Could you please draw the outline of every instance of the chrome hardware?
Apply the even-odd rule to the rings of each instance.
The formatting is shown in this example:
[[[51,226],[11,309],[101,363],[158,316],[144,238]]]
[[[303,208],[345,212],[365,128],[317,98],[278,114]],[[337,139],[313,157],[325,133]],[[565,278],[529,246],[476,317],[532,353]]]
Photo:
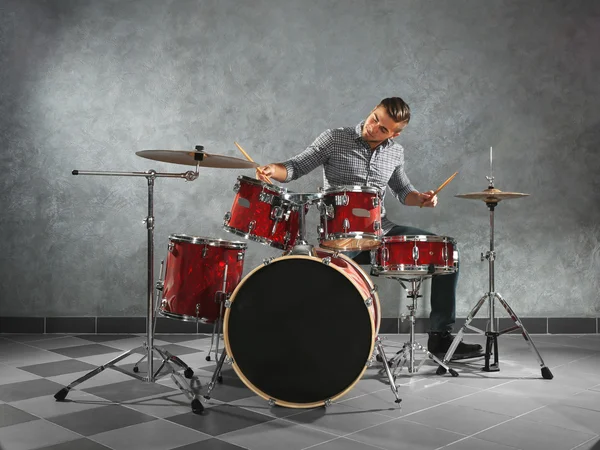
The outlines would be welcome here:
[[[481,261],[484,261],[485,258],[483,252],[481,254]]]
[[[271,209],[271,211],[270,216],[271,220],[276,220],[278,221],[282,219],[284,214],[283,215],[283,210],[280,206],[276,206]]]
[[[285,235],[284,236],[284,244],[287,245],[287,244],[290,240],[291,239],[291,235],[289,231],[286,231]]]
[[[374,231],[378,232],[381,228],[381,223],[379,221],[375,221],[373,224]]]
[[[326,257],[322,259],[322,261],[326,266],[330,265],[331,261],[331,257]]]
[[[331,399],[327,399],[324,404],[325,407],[329,407],[331,404],[332,403]]]
[[[419,258],[419,250],[416,244],[413,247],[412,252],[412,256],[414,261],[416,262]]]
[[[223,222],[224,220],[224,225],[227,225],[229,222],[231,218],[231,212],[227,212],[224,217]]]
[[[349,203],[349,196],[346,194],[342,194],[344,195],[338,195],[334,196],[334,202],[336,206],[347,206]]]
[[[168,245],[168,251],[171,252],[173,251],[175,246],[173,242],[170,242]]]
[[[250,221],[248,225],[248,232],[250,233],[254,229],[256,225],[256,221],[252,220],[254,221]]]
[[[244,252],[238,252],[237,259],[237,261],[241,261],[244,260],[245,254]]]
[[[442,251],[442,258],[443,260],[446,264],[447,266],[448,258],[448,252],[447,243],[446,243],[443,248]]]
[[[325,205],[325,214],[328,219],[333,219],[335,216],[335,210],[333,205]]]
[[[234,363],[234,359],[232,357],[228,356],[226,356],[224,362],[227,364],[232,364]]]
[[[346,217],[343,222],[342,229],[343,227],[344,232],[348,232],[350,227],[350,223],[348,219]]]
[[[383,247],[381,251],[382,260],[385,262],[387,262],[389,259],[389,250],[387,247]]]
[[[374,284],[372,289],[371,290],[370,292],[373,296],[378,290],[378,286]]]
[[[230,300],[226,300],[224,303],[224,305],[226,308],[230,308],[232,304],[232,303]]]
[[[208,251],[208,247],[206,246],[204,246],[202,252],[202,258],[205,258],[207,255]]]
[[[241,187],[239,180],[234,184],[233,191],[236,193],[238,193],[240,189],[240,185]]]
[[[272,398],[269,398],[268,401],[268,405],[271,407],[275,406],[276,401]]]
[[[271,263],[274,258],[275,260],[275,257],[269,257],[271,258],[267,258],[263,259],[263,264],[266,266]]]
[[[370,297],[365,300],[365,304],[367,307],[371,307],[373,303],[372,298]]]
[[[160,291],[162,291],[164,286],[164,284],[162,280],[160,280],[156,282],[156,289]]]
[[[320,225],[318,225],[317,228],[317,233],[319,236],[323,236],[325,232],[324,228]]]
[[[379,198],[380,197],[376,196],[372,198],[372,203],[374,208],[375,207],[379,206],[380,202]]]
[[[259,194],[259,201],[269,204],[273,204],[274,196],[275,195],[271,194],[265,193],[264,191]]]

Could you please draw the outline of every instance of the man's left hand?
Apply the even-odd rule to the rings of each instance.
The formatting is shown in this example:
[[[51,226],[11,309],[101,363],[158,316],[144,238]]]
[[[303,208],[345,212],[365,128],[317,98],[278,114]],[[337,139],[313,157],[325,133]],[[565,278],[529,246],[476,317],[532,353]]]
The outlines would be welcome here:
[[[437,195],[435,195],[434,191],[431,190],[423,193],[420,193],[419,195],[421,203],[420,207],[435,207],[437,204],[438,199]]]

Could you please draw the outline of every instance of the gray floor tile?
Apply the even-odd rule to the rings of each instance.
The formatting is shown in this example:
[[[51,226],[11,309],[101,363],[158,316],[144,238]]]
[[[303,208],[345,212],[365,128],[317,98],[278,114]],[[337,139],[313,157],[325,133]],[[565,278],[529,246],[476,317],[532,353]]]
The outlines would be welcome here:
[[[36,449],[39,450],[111,450],[110,448],[89,439],[84,438],[53,445]]]
[[[51,350],[89,344],[89,341],[72,336],[64,336],[60,337],[56,337],[52,339],[47,339],[36,341],[32,341],[28,342],[28,344],[37,348],[48,350]]]
[[[299,409],[287,408],[276,405],[272,406],[268,405],[268,401],[259,396],[255,396],[229,402],[229,404],[233,405],[275,418],[284,418],[289,416],[303,413],[303,412],[307,410]]]
[[[172,388],[161,385],[157,383],[152,383],[135,380],[130,380],[97,387],[82,389],[83,391],[102,398],[115,402],[122,402],[135,399],[139,399],[162,394],[174,392]]]
[[[35,420],[39,420],[39,417],[34,416],[12,406],[7,404],[0,404],[0,428],[4,427],[18,424]]]
[[[238,400],[256,396],[256,393],[252,391],[236,376],[236,378],[231,377],[223,378],[223,383],[215,385],[215,387],[211,393],[211,397],[223,402],[230,402]],[[199,370],[197,374],[201,374]]]
[[[422,450],[429,449],[433,450],[442,447],[463,437],[464,435],[437,429],[399,419],[391,421],[345,437],[388,450],[411,450],[418,449]]]
[[[207,440],[187,445],[173,449],[174,450],[239,450],[245,448],[224,441],[216,438],[212,438]]]
[[[560,383],[558,380],[530,379],[517,380],[491,388],[488,392],[494,392],[506,394],[530,397],[539,399],[550,402],[568,398],[577,393],[582,391],[583,389]]]
[[[483,440],[472,437],[467,437],[469,438],[462,439],[445,447],[444,446],[444,450],[516,450],[520,450],[515,447],[513,447],[501,444]]]
[[[188,428],[182,427],[173,423],[162,420],[154,421],[130,426],[126,428],[117,429],[94,435],[92,438],[96,441],[109,447],[114,450],[165,450],[205,440],[211,437],[210,436]]]
[[[419,382],[405,387],[406,392],[410,394],[443,402],[452,400],[474,394],[481,391],[480,389],[451,383],[446,379],[438,377],[433,377],[426,379],[424,379]]]
[[[590,434],[600,434],[600,411],[595,411],[587,409],[563,405],[550,405],[543,408],[535,410],[520,417],[522,419],[577,431]]]
[[[100,408],[90,409],[86,410],[50,418],[48,420],[67,429],[71,430],[84,436],[89,436],[141,423],[158,420],[154,417],[149,416],[119,405],[111,405]]]
[[[38,380],[33,380],[1,385],[0,388],[0,398],[7,403],[56,393],[63,387],[61,385],[45,379],[36,379]]]
[[[205,409],[201,416],[191,413],[170,417],[166,419],[173,422],[213,436],[217,436],[234,431],[260,424],[274,419],[265,415],[252,412],[235,406],[227,405],[221,405]]]
[[[400,396],[402,400],[399,406],[395,402],[395,397],[389,388],[371,394],[367,394],[341,402],[342,404],[365,410],[392,418],[398,418],[419,411],[439,405],[439,401],[400,392]]]
[[[66,356],[70,358],[78,358],[90,356],[102,355],[112,353],[118,351],[118,349],[104,345],[100,344],[86,344],[72,347],[58,348],[52,350],[52,351],[61,355]]]
[[[73,359],[68,359],[66,360],[54,362],[20,367],[20,369],[42,377],[50,377],[82,371],[89,371],[96,368],[95,366]]]
[[[140,412],[149,415],[159,418],[165,418],[188,413],[191,411],[191,401],[185,394],[177,392],[177,393],[145,400],[134,400],[125,402],[121,402],[122,405]],[[204,398],[200,398],[205,409],[223,404],[217,400],[212,399],[208,402]]]
[[[54,339],[58,337],[62,337],[66,335],[62,334],[6,334],[2,333],[4,334],[0,334],[0,337],[4,338],[13,342],[24,342],[22,343],[29,342],[38,341],[50,339]]]
[[[278,419],[254,426],[246,428],[220,436],[220,438],[228,442],[253,450],[276,450],[280,449],[293,450],[300,450],[332,439],[334,436],[330,434],[290,422],[284,419]]]
[[[40,420],[23,423],[2,428],[0,435],[0,448],[7,450],[28,450],[37,449],[44,446],[48,446],[81,438],[78,434],[41,419]]]
[[[71,390],[64,401],[56,401],[52,395],[43,396],[20,401],[12,402],[11,405],[19,409],[43,418],[48,418],[62,415],[109,405],[109,401],[78,390]]]
[[[378,448],[369,445],[361,442],[356,441],[346,438],[340,437],[309,448],[312,450],[377,450]]]
[[[538,398],[530,398],[523,395],[510,395],[500,392],[482,391],[470,396],[452,401],[451,404],[463,406],[471,408],[477,411],[487,411],[504,415],[515,417],[542,407],[550,403],[552,401]]]
[[[9,384],[19,382],[32,380],[41,378],[38,376],[22,370],[15,367],[4,364],[0,364],[0,385]]]
[[[204,352],[198,349],[174,343],[168,343],[163,345],[154,344],[159,348],[168,352],[175,356],[182,356],[200,352]],[[146,354],[146,350],[142,348],[135,351],[141,354]]]
[[[511,416],[494,413],[451,404],[442,404],[424,411],[418,412],[405,417],[406,420],[418,423],[432,427],[467,435],[473,434],[511,419]]]
[[[192,334],[159,334],[161,333],[155,335],[156,338],[162,341],[173,343],[180,343],[185,342],[196,343],[199,345],[205,345],[204,340],[208,339],[210,342],[210,336],[206,335]]]
[[[38,364],[63,360],[68,359],[66,356],[55,353],[54,352],[36,348],[26,345],[16,343],[0,349],[0,360],[5,364],[9,364],[15,367],[25,366],[34,364]]]
[[[557,449],[571,449],[587,441],[595,436],[593,434],[570,430],[517,418],[488,430],[482,432],[474,436],[480,439],[511,446],[526,450]]]
[[[596,450],[600,449],[600,437],[596,438],[593,438],[586,442],[574,448],[573,450]]]
[[[129,339],[137,337],[136,335],[128,334],[85,334],[81,335],[77,335],[76,337],[91,342],[102,343],[110,341],[114,341],[122,339]]]
[[[117,371],[110,369],[106,369],[76,386],[77,389],[88,389],[94,387],[120,382],[133,380],[132,377]],[[50,377],[46,378],[49,380],[60,384],[63,386],[68,386],[73,382],[90,373],[90,370],[84,371]]]

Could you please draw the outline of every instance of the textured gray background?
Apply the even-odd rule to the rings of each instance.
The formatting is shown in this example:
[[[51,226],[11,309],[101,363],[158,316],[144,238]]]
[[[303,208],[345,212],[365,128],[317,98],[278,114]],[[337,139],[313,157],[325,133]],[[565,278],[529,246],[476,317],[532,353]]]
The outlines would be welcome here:
[[[47,1],[3,0],[0,6],[0,199],[2,211],[0,222],[0,316],[145,316],[146,250],[146,179],[71,176],[71,169],[182,172],[189,168],[141,159],[134,152],[143,149],[187,149],[201,143],[210,152],[240,157],[232,142],[236,140],[260,163],[283,160],[301,151],[325,128],[358,124],[382,97],[400,95],[411,105],[414,117],[400,140],[405,147],[408,175],[419,190],[434,188],[457,169],[461,173],[441,194],[436,210],[401,207],[390,195],[386,206],[392,219],[457,238],[462,255],[458,315],[464,317],[487,288],[487,264],[479,261],[480,252],[488,250],[488,212],[483,203],[458,199],[453,194],[485,189],[490,145],[494,148],[496,184],[499,189],[531,193],[529,198],[504,202],[497,209],[497,289],[522,317],[597,316],[600,311],[599,147],[600,3],[596,1],[319,1],[315,0],[97,1]],[[237,175],[254,176],[250,170],[203,169],[197,181],[156,180],[156,261],[164,257],[170,233],[237,239],[221,229],[223,215],[230,209]],[[395,317],[399,295],[395,281],[378,279],[384,316]],[[265,258],[280,254],[274,249],[249,242],[245,270],[247,274]],[[322,184],[319,170],[286,186],[295,191],[314,191]],[[313,208],[308,219],[312,240],[318,219]]]

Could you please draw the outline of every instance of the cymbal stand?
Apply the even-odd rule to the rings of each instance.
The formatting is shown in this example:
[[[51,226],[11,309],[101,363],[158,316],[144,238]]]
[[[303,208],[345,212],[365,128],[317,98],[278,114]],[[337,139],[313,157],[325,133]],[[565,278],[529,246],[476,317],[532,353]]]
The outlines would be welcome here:
[[[417,309],[417,300],[423,296],[418,293],[424,279],[429,278],[431,275],[422,275],[415,278],[406,279],[397,277],[389,277],[397,280],[407,293],[407,297],[412,299],[412,303],[407,305],[409,312],[408,316],[401,314],[401,320],[408,319],[410,323],[409,341],[404,343],[402,348],[388,363],[392,371],[395,378],[406,362],[407,366],[407,371],[412,374],[417,372],[422,366],[427,359],[423,358],[418,365],[415,365],[416,361],[415,353],[418,351],[424,353],[426,357],[433,360],[440,366],[449,371],[452,376],[458,376],[457,372],[449,367],[432,353],[425,347],[415,340],[415,326],[416,318],[415,313]],[[403,282],[411,282],[410,290]]]
[[[193,181],[198,177],[199,161],[196,166],[196,171],[188,171],[184,173],[159,173],[153,170],[149,170],[145,172],[90,171],[73,170],[72,175],[114,176],[137,177],[143,177],[147,179],[148,193],[148,214],[145,220],[147,231],[147,305],[146,338],[144,344],[148,366],[147,376],[145,377],[127,371],[116,365],[120,361],[134,353],[135,349],[129,350],[91,371],[60,390],[53,397],[58,401],[64,401],[71,389],[105,370],[109,368],[142,381],[155,382],[160,371],[166,366],[170,369],[172,379],[182,392],[191,400],[192,410],[197,413],[201,412],[204,408],[191,387],[186,386],[181,375],[177,372],[177,368],[185,368],[185,377],[190,378],[194,375],[190,368],[178,358],[166,351],[154,345],[155,308],[154,287],[154,187],[156,178],[181,178],[187,181]],[[162,359],[162,363],[158,370],[154,371],[154,352]]]
[[[458,333],[444,357],[443,361],[446,365],[451,359],[467,328],[486,336],[485,364],[482,370],[488,372],[495,372],[500,371],[497,338],[504,334],[520,329],[523,337],[538,360],[541,367],[541,374],[544,379],[552,379],[553,375],[545,363],[522,322],[514,311],[500,294],[495,291],[495,265],[496,253],[494,245],[494,212],[499,200],[485,200],[490,212],[490,246],[485,255],[481,253],[481,261],[488,259],[488,266],[489,290],[480,299],[468,315],[464,325]],[[498,300],[514,323],[514,325],[501,331],[497,330],[494,300]],[[489,311],[489,319],[487,332],[470,325],[470,324],[486,300],[488,301]],[[494,176],[486,176],[489,182],[489,189],[494,189]],[[446,368],[442,366],[438,368],[438,374],[444,374]],[[490,359],[493,354],[494,360],[490,365]]]

